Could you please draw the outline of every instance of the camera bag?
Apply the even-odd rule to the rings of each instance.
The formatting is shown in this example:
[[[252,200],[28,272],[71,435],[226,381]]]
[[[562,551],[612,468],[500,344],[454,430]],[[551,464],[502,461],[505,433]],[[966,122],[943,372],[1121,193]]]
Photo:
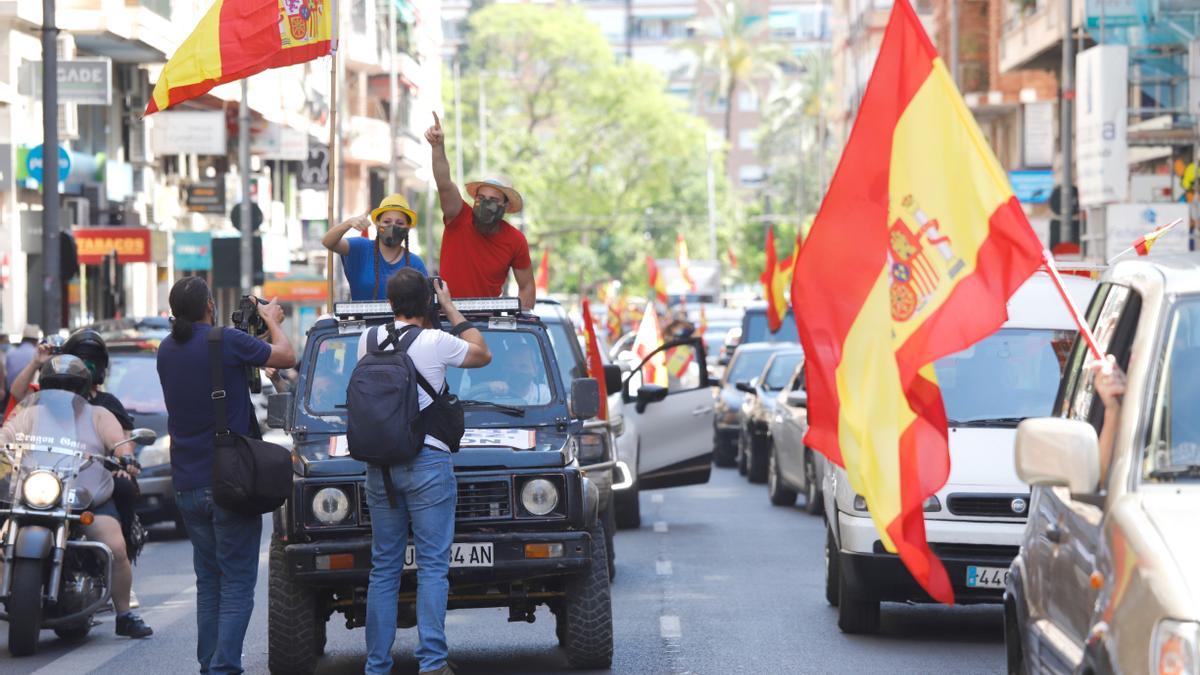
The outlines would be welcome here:
[[[226,391],[224,387],[222,360],[222,327],[215,327],[208,333],[208,341],[215,420],[215,451],[213,467],[213,499],[222,508],[249,516],[256,516],[273,511],[282,505],[291,494],[293,482],[291,453],[285,447],[241,434],[233,433],[229,427]]]

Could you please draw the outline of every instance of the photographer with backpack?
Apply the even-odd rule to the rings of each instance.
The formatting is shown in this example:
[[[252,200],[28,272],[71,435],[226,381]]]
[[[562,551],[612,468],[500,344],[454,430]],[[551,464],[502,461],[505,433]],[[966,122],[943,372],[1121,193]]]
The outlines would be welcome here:
[[[447,391],[445,375],[447,367],[478,368],[489,364],[492,357],[481,332],[463,318],[454,305],[448,287],[439,279],[428,279],[414,269],[404,267],[387,279],[386,294],[396,321],[363,332],[358,345],[358,361],[347,388],[348,429],[347,440],[351,456],[367,463],[366,490],[372,529],[372,567],[369,579],[366,628],[367,673],[390,673],[397,620],[397,600],[411,523],[418,571],[417,614],[419,645],[416,653],[422,673],[451,673],[444,628],[448,594],[449,551],[453,542],[457,486],[451,457],[463,435],[462,408]],[[429,314],[434,293],[453,329],[449,333],[430,329]]]

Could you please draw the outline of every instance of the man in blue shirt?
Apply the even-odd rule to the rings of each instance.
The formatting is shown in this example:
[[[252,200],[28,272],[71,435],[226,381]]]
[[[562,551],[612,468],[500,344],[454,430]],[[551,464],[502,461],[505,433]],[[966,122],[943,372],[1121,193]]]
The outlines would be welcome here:
[[[168,298],[173,316],[172,333],[159,344],[157,365],[167,410],[171,465],[177,503],[194,550],[193,560],[197,581],[197,656],[202,673],[242,673],[241,658],[243,640],[252,611],[262,524],[261,516],[248,517],[224,509],[214,503],[212,493],[215,424],[207,336],[213,328],[215,307],[208,285],[201,277],[185,277],[175,284]],[[281,326],[283,311],[274,301],[257,309],[268,328],[270,344],[232,328],[222,335],[222,359],[230,431],[246,435],[256,428],[246,375],[248,367],[290,368],[296,365],[296,353]]]

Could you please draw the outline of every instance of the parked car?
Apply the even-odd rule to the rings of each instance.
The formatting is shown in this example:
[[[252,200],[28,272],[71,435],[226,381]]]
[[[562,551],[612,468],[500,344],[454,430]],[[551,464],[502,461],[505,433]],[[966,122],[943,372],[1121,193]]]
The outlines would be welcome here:
[[[1017,431],[1015,454],[1017,472],[1033,488],[1029,522],[1007,579],[1005,598],[1005,637],[1009,673],[1195,673],[1200,666],[1200,597],[1194,576],[1199,562],[1195,522],[1200,511],[1200,301],[1200,257],[1195,254],[1121,262],[1107,272],[1086,313],[1102,351],[1112,355],[1127,374],[1127,386],[1119,412],[1110,418],[1114,432],[1110,462],[1101,456],[1097,436],[1106,416],[1087,366],[1091,358],[1081,340],[1070,354],[1051,418],[1025,420]]]
[[[802,361],[794,370],[788,382],[778,394],[771,425],[767,475],[768,496],[772,504],[780,506],[793,506],[799,493],[805,494],[805,511],[813,515],[820,515],[825,511],[821,486],[828,464],[824,456],[804,444],[804,438],[808,431],[806,390],[804,365]]]
[[[154,339],[162,340],[171,332],[170,319],[166,317],[152,316],[145,317],[131,317],[99,321],[87,327],[97,330],[106,341],[115,340]]]
[[[746,345],[738,348],[716,387],[712,391],[714,421],[713,426],[712,457],[715,464],[720,467],[732,467],[736,465],[738,443],[741,426],[741,410],[745,392],[738,389],[738,382],[748,385],[750,380],[760,373],[768,360],[779,347],[770,343],[761,343],[753,345]]]
[[[803,352],[798,345],[790,347],[780,344],[777,349],[769,358],[762,371],[748,382],[737,382],[735,387],[744,394],[740,415],[740,427],[737,456],[737,465],[740,473],[747,476],[751,483],[766,483],[768,475],[768,458],[771,441],[770,422],[775,412],[778,392],[784,388],[798,364],[803,361]]]
[[[946,484],[924,503],[926,540],[945,566],[958,604],[1002,602],[1005,574],[1019,547],[1028,513],[1029,487],[1017,476],[1012,449],[1019,421],[1051,411],[1066,355],[1078,331],[1049,277],[1039,272],[1022,285],[1008,302],[1008,319],[998,331],[965,350],[936,361],[934,365],[949,424],[950,473]],[[867,501],[851,489],[844,468],[826,472],[824,490],[827,530],[826,599],[838,607],[838,626],[846,633],[872,633],[878,631],[881,602],[929,602],[929,597],[915,582],[896,554],[886,551],[869,513]],[[1064,280],[1077,303],[1089,297],[1096,283],[1078,276]]]

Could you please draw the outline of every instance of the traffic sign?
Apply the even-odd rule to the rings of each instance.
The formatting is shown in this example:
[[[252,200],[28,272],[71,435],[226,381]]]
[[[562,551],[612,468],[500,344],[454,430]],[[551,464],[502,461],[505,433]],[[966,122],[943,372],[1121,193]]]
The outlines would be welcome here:
[[[39,182],[43,182],[44,146],[40,144],[29,151],[26,160],[26,166],[30,177]],[[58,151],[58,182],[65,181],[70,171],[71,165],[70,154],[60,145]]]

